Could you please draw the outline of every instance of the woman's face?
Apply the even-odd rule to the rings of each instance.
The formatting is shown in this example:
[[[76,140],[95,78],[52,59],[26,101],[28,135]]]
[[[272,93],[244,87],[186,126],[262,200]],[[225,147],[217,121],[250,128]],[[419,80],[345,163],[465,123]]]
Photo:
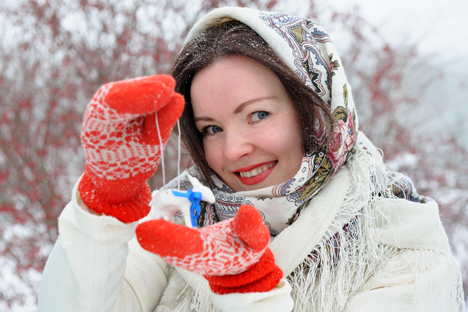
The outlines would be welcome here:
[[[278,77],[268,68],[245,56],[235,55],[218,61],[196,73],[191,86],[191,97],[196,127],[203,135],[203,143],[205,155],[208,165],[236,192],[257,189],[285,182],[292,178],[299,170],[303,156],[300,125],[292,102]]]

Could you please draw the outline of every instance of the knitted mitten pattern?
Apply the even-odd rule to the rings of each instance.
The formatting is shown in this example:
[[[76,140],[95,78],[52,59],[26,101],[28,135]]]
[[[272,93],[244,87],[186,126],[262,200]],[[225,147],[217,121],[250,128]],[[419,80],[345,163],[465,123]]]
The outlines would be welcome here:
[[[136,235],[142,248],[159,255],[167,262],[195,273],[204,275],[207,279],[213,292],[221,294],[236,292],[267,292],[277,285],[282,276],[282,270],[275,264],[273,255],[267,246],[269,241],[270,234],[259,213],[254,207],[243,204],[233,219],[217,223],[213,225],[199,229],[192,229],[181,225],[173,224],[163,220],[153,220],[142,223],[136,228]]]
[[[279,282],[283,276],[283,272],[275,263],[273,254],[269,248],[267,247],[264,254],[257,263],[246,271],[242,273],[232,275],[212,276],[207,275],[203,276],[208,280],[211,290],[218,294],[240,293],[259,292],[266,292],[274,288]]]
[[[120,221],[127,223],[136,221],[147,215],[150,209],[151,193],[146,181],[154,172],[160,159],[162,149],[170,134],[171,129],[183,111],[184,101],[182,96],[174,92],[175,81],[171,76],[163,75],[156,75],[109,83],[102,86],[93,97],[85,112],[81,133],[81,138],[86,160],[86,170],[80,181],[79,188],[80,195],[84,203],[91,209],[98,213],[116,217]],[[161,139],[160,143],[156,122],[157,116]]]

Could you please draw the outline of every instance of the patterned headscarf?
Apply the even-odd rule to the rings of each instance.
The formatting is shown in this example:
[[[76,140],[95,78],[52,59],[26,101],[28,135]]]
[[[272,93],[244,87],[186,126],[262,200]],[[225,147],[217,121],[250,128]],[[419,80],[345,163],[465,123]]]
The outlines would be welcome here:
[[[328,143],[323,145],[322,149],[309,151],[304,155],[300,169],[294,177],[285,183],[253,191],[234,192],[214,174],[212,178],[214,183],[212,190],[216,198],[216,203],[212,205],[204,205],[198,222],[201,227],[234,217],[241,204],[250,204],[260,211],[273,236],[279,234],[284,228],[293,223],[303,208],[329,181],[344,164],[357,138],[358,125],[356,112],[350,86],[347,81],[340,57],[328,35],[323,28],[309,20],[279,13],[262,12],[251,9],[229,7],[214,10],[197,22],[187,37],[187,43],[202,33],[206,29],[221,20],[238,20],[256,31],[298,76],[298,77],[327,103],[334,119],[332,131]],[[317,141],[323,143],[328,134],[322,121],[324,117],[318,110],[315,124],[310,127]],[[189,188],[190,184],[183,178],[181,189]],[[189,173],[200,178],[195,168],[190,168]],[[170,183],[167,187],[176,187]]]

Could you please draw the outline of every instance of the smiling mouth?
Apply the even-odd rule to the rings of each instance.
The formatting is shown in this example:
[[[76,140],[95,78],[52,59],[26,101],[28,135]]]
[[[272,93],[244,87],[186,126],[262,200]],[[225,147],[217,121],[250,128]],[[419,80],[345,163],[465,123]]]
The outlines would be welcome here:
[[[270,162],[272,163],[265,164],[253,169],[253,170],[250,171],[238,172],[239,175],[244,178],[251,178],[257,176],[262,173],[273,167],[276,163],[277,162]]]
[[[275,168],[278,163],[277,161],[272,161],[265,163],[257,164],[237,169],[234,173],[240,181],[242,183],[246,185],[253,185],[261,182],[267,178]]]

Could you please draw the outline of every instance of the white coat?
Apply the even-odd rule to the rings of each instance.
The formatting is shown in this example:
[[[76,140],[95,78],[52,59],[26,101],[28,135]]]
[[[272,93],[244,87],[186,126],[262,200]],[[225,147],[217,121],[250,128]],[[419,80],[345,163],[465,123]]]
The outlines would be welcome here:
[[[202,276],[168,265],[157,256],[142,249],[133,236],[137,223],[125,224],[112,217],[92,215],[77,199],[77,183],[72,194],[72,199],[59,218],[59,237],[49,257],[43,275],[39,299],[40,311],[184,311],[292,311],[314,311],[318,308],[301,299],[285,278],[278,286],[268,293],[216,295],[210,291],[208,284]],[[369,267],[366,278],[344,291],[341,299],[329,293],[331,303],[338,301],[343,302],[341,311],[459,311],[464,309],[460,272],[458,264],[451,254],[450,247],[439,217],[438,206],[435,201],[422,204],[400,199],[382,199],[372,202],[372,210],[379,213],[367,224],[376,235],[374,244],[394,251],[381,262]],[[335,221],[348,200],[350,187],[356,167],[361,165],[358,147],[357,156],[343,167],[309,204],[297,221],[283,231],[269,243],[279,266],[287,277],[293,272],[322,239],[330,225]],[[329,311],[336,310],[339,305],[333,304]],[[146,219],[152,218],[152,211]]]

